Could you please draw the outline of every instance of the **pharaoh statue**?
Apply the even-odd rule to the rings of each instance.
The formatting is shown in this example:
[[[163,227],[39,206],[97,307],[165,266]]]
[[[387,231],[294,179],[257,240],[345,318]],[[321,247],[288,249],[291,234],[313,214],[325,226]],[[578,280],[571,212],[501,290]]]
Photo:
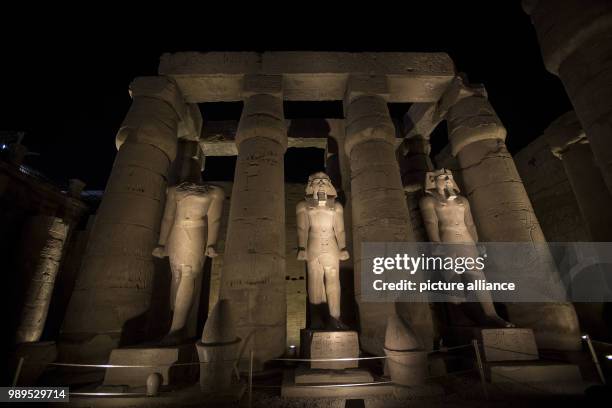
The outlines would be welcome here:
[[[324,325],[323,317],[330,313],[328,322],[332,329],[347,329],[346,325],[340,320],[340,299],[341,290],[339,274],[339,261],[349,259],[349,254],[346,248],[346,238],[344,224],[342,204],[336,201],[337,193],[328,175],[322,172],[318,172],[309,176],[305,200],[298,203],[296,208],[298,239],[298,250],[297,259],[306,261],[308,273],[307,287],[311,319],[310,329],[322,329]]]
[[[206,256],[212,258],[217,256],[216,246],[222,212],[224,193],[220,187],[204,184],[201,179],[202,159],[197,153],[189,157],[185,157],[180,176],[181,183],[167,188],[166,202],[160,232],[158,245],[153,251],[153,256],[160,258],[168,256],[172,274],[170,297],[170,306],[172,310],[172,319],[170,331],[162,340],[162,344],[177,344],[185,339],[187,321],[197,293],[196,283],[202,271]]]
[[[427,233],[431,242],[445,244],[458,244],[451,250],[453,257],[470,257],[475,258],[481,255],[481,249],[477,246],[478,238],[476,227],[473,220],[468,200],[459,194],[459,189],[450,170],[440,169],[426,174],[424,190],[426,195],[420,200],[419,204]],[[486,327],[514,327],[514,325],[501,318],[496,312],[490,292],[485,290],[475,291],[478,304],[474,305],[465,305],[464,310],[468,317],[477,324]],[[485,279],[484,271],[474,268],[468,268],[460,277],[466,283]],[[452,271],[453,278],[458,274]]]

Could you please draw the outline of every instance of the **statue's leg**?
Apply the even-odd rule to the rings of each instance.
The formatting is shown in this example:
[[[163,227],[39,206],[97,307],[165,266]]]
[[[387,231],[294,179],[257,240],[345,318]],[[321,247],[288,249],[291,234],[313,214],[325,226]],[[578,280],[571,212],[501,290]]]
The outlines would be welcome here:
[[[180,271],[181,265],[171,264],[171,272],[172,272],[170,292],[170,309],[173,310],[175,309],[175,304],[176,300],[177,292],[181,279],[181,273]]]
[[[511,327],[512,325],[500,317],[495,309],[493,300],[490,291],[486,290],[481,290],[477,291],[473,291],[479,304],[466,304],[466,313],[474,320],[481,320],[480,323],[487,326],[506,327]],[[485,280],[486,278],[482,270],[474,269],[469,269],[463,275],[464,283],[475,282],[478,280]],[[480,313],[484,314],[484,320],[471,317],[478,313],[473,310],[475,309],[480,309]]]
[[[176,293],[173,314],[172,323],[169,335],[181,330],[185,327],[186,320],[190,310],[195,290],[195,284],[196,278],[192,265],[180,265],[180,279]]]
[[[309,315],[310,323],[309,325],[310,329],[323,329],[326,313],[326,298],[324,288],[324,273],[323,268],[318,259],[313,259],[307,261],[308,273],[308,297],[310,317]]]
[[[312,260],[308,260],[307,264],[308,272],[308,297],[309,303],[314,304],[320,304],[326,302],[326,296],[324,288],[324,272],[323,268],[318,259],[314,259]]]
[[[339,264],[334,266],[324,266],[325,282],[325,288],[329,310],[330,316],[336,319],[340,319],[340,302],[341,290],[338,269],[339,271]]]

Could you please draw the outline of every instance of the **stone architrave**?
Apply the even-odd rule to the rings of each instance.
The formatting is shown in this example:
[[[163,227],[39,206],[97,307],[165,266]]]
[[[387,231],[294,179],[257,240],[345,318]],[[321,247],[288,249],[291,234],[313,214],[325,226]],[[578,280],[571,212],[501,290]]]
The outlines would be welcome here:
[[[120,345],[134,344],[144,340],[153,285],[154,265],[151,253],[157,241],[170,165],[176,155],[179,124],[196,111],[187,108],[174,81],[164,77],[139,77],[130,86],[133,103],[116,137],[118,151],[95,222],[63,324],[59,350],[62,361],[106,362],[110,351]],[[199,129],[193,129],[192,134],[199,134]]]
[[[25,295],[25,300],[15,338],[16,343],[29,343],[39,341],[44,329],[55,282],[63,252],[64,245],[67,238],[69,227],[61,218],[46,216],[34,216],[29,219],[25,231],[25,235],[27,248],[24,255],[28,258],[25,263],[27,272],[30,276]]]
[[[612,2],[605,0],[523,0],[523,8],[530,16],[539,40],[541,51],[546,68],[561,79],[591,146],[595,161],[601,172],[609,191],[612,191],[612,123]]]
[[[284,182],[284,155],[287,145],[287,131],[284,120],[282,96],[282,76],[247,76],[243,84],[244,106],[236,138],[238,155],[232,192],[227,235],[224,257],[225,261],[222,277],[220,299],[230,300],[234,311],[236,332],[245,344],[244,359],[253,350],[257,366],[268,360],[282,355],[285,350],[286,323],[285,258],[285,205]]]
[[[531,266],[539,273],[538,282],[545,282],[553,290],[560,290],[558,273],[548,250],[544,250],[546,241],[513,160],[505,145],[506,130],[488,101],[480,86],[475,93],[460,100],[450,108],[447,116],[451,148],[461,167],[465,192],[469,200],[480,237],[482,242],[532,242],[539,245],[534,257],[539,264]],[[575,310],[571,303],[550,302],[546,303],[516,303],[506,303],[509,320],[519,327],[533,328],[539,348],[571,350],[580,349],[580,333]]]
[[[344,105],[346,120],[346,132],[344,148],[350,161],[354,259],[355,297],[359,306],[360,332],[360,341],[362,349],[376,355],[383,355],[385,325],[388,317],[396,313],[394,303],[361,302],[361,266],[363,262],[361,248],[363,242],[382,242],[415,241],[402,185],[399,168],[395,153],[395,129],[390,117],[385,97],[388,92],[386,77],[351,76],[348,83]],[[429,304],[425,302],[407,304],[407,319],[426,347],[433,347],[433,322]]]

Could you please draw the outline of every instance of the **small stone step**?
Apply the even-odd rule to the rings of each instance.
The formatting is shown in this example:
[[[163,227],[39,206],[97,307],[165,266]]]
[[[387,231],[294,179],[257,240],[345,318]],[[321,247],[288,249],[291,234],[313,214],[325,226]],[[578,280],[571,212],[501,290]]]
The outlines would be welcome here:
[[[358,369],[332,370],[322,369],[311,369],[304,367],[298,367],[295,371],[295,384],[344,384],[369,383],[374,381],[372,374],[368,370]]]
[[[521,362],[499,362],[487,364],[489,381],[495,383],[506,382],[523,383],[546,382],[569,382],[582,383],[582,377],[578,366],[573,364],[538,362],[527,363]]]

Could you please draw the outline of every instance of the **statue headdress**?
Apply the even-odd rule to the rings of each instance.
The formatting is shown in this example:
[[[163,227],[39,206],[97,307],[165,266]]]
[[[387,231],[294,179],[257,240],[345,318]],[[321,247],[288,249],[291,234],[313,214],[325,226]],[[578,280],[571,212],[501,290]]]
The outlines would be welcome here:
[[[308,179],[308,183],[305,190],[306,196],[312,196],[315,192],[312,184],[315,179],[328,179],[328,190],[327,195],[335,197],[337,196],[337,192],[331,181],[330,177],[326,173],[322,172],[317,172],[310,175]]]
[[[460,191],[459,187],[458,187],[451,171],[447,169],[442,168],[431,172],[427,172],[425,178],[424,189],[426,193],[431,193],[431,191],[437,189],[436,184],[436,178],[443,176],[449,177],[452,183],[452,187],[457,195]]]

